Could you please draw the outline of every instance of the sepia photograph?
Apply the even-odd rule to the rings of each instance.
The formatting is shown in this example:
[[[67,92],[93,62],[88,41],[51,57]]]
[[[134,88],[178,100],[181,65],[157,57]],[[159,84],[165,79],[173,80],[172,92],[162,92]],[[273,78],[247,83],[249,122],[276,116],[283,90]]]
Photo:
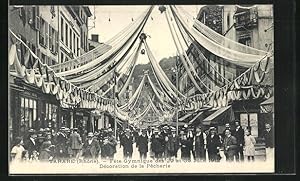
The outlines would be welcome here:
[[[8,160],[9,175],[44,174],[123,174],[193,173],[209,174],[214,173],[275,173],[275,159],[274,155],[275,149],[274,96],[274,20],[272,4],[214,4],[176,5],[8,5]]]

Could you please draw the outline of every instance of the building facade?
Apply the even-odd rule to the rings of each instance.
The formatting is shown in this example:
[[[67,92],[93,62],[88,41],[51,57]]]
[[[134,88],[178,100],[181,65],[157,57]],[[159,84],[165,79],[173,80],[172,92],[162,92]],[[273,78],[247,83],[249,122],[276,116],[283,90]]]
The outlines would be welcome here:
[[[228,38],[232,40],[260,50],[269,51],[273,50],[274,33],[273,28],[273,9],[272,5],[259,5],[249,6],[227,5],[222,6],[216,5],[208,5],[202,7],[197,15],[197,19],[210,28]],[[225,85],[226,82],[224,78],[231,81],[245,71],[248,68],[232,64],[223,59],[212,54],[195,42],[193,42],[187,51],[189,58],[192,62],[200,78],[211,90],[215,90]],[[269,115],[260,114],[260,110],[259,103],[263,100],[251,100],[247,101],[235,101],[232,105],[235,120],[240,120],[243,127],[248,127],[252,130],[252,134],[257,137],[262,135],[262,131],[264,127],[264,123],[267,122],[270,117]],[[179,90],[187,96],[190,96],[199,93],[196,89],[183,67],[179,68]],[[199,55],[199,48],[208,61],[204,61]],[[266,84],[273,85],[273,79]]]
[[[21,39],[40,59],[44,63],[50,66],[55,65],[74,58],[79,55],[88,50],[86,47],[80,50],[82,28],[87,30],[87,20],[85,19],[84,23],[79,24],[74,21],[74,15],[68,6],[9,6],[9,29]],[[73,110],[61,107],[60,103],[55,96],[43,93],[41,90],[34,86],[26,83],[19,77],[15,75],[9,75],[9,105],[10,117],[9,115],[10,135],[11,139],[20,136],[25,137],[28,129],[33,129],[38,130],[41,128],[50,128],[55,132],[62,126],[73,127],[82,125],[88,127],[89,123],[91,119],[89,114],[81,110]],[[29,62],[24,62],[24,56],[27,50],[22,44],[17,46],[19,59],[23,65],[27,66]],[[83,9],[87,17],[91,16],[91,12],[85,7],[78,6],[79,9]],[[82,33],[87,41],[88,32]],[[9,48],[11,44],[9,41]]]

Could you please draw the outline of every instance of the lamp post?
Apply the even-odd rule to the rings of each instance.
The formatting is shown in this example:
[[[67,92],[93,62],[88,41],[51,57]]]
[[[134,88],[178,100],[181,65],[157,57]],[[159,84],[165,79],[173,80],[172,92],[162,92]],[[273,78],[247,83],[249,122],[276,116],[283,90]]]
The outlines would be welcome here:
[[[178,83],[179,85],[178,80],[178,70],[179,72],[178,67],[178,61],[179,57],[177,55],[176,59],[176,63],[175,68],[173,67],[172,69],[174,73],[175,71],[176,75],[176,90],[177,88],[176,95],[176,133],[178,136],[179,132],[178,117],[178,106],[179,108],[178,99],[178,86],[179,88]]]

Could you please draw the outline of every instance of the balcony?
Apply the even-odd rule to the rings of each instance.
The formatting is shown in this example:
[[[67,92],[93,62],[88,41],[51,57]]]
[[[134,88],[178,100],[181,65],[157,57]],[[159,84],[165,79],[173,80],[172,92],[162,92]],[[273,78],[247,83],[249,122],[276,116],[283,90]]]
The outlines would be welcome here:
[[[253,6],[254,7],[244,7],[246,8],[237,7],[236,13],[234,15],[235,25],[234,25],[237,31],[251,30],[252,29],[256,27],[257,27],[258,23],[258,16],[257,7]]]

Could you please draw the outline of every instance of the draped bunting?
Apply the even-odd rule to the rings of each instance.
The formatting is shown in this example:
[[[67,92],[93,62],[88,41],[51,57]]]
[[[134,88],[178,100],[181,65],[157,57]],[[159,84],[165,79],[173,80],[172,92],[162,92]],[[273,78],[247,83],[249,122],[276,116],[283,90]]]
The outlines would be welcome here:
[[[144,75],[138,87],[133,95],[129,100],[128,103],[125,104],[119,107],[122,110],[129,110],[135,106],[137,102],[138,98],[139,99],[143,86],[144,88],[145,81],[145,77],[146,79],[145,75]]]
[[[158,90],[150,78],[148,74],[146,74],[148,81],[154,93],[160,102],[169,109],[173,109],[174,107],[165,102],[165,100],[160,94],[158,91]],[[176,105],[172,102],[169,102],[173,105]],[[162,92],[161,94],[163,94]]]
[[[179,29],[179,30],[183,37],[185,42],[186,46],[194,46],[192,47],[196,49],[197,54],[191,51],[193,58],[198,58],[198,64],[201,68],[205,74],[204,75],[214,82],[217,86],[217,82],[214,77],[211,76],[211,72],[212,72],[216,73],[222,80],[220,81],[225,82],[231,82],[227,79],[217,70],[215,68],[211,63],[211,62],[207,60],[207,59],[203,54],[196,43],[196,41],[192,38],[190,34],[188,34],[181,25],[176,17],[174,17],[176,23]],[[209,68],[203,67],[203,65],[201,65],[204,64],[209,66]],[[210,70],[212,71],[210,72],[208,72],[208,68]]]
[[[102,65],[98,66],[97,66],[91,71],[87,73],[81,73],[77,78],[69,79],[67,79],[74,83],[79,83],[81,84],[87,81],[89,81],[95,79],[95,80],[101,78],[102,75],[106,73],[110,70],[115,66],[120,63],[120,60],[123,60],[124,56],[126,56],[138,38],[138,37],[142,30],[146,22],[149,15],[145,17],[141,23],[141,24],[129,38],[124,40],[122,44],[119,49],[115,53],[111,55],[107,55],[105,54],[102,56],[90,62],[90,63],[97,62],[97,59],[101,59],[104,58],[109,60]]]
[[[108,58],[114,53],[118,51],[131,37],[132,39],[132,33],[129,32],[129,36],[125,38],[122,38],[118,45],[115,46],[107,52],[105,53],[101,56],[81,66],[74,69],[58,73],[58,75],[63,76],[67,76],[69,75],[78,73],[83,71],[94,67],[98,65],[98,66],[101,65],[101,62]],[[134,30],[133,33],[137,33],[136,32],[139,28],[143,26],[147,20],[153,8],[153,6],[149,7],[143,16],[143,18],[136,26],[132,26],[133,30]]]
[[[167,76],[162,69],[155,58],[154,57],[146,41],[144,41],[145,48],[150,61],[151,66],[152,65],[154,73],[159,79],[156,80],[159,82],[161,82],[161,88],[165,87],[166,91],[165,92],[170,95],[171,94],[173,99],[176,99],[177,97],[186,98],[186,96],[181,93],[172,83],[168,78]],[[177,95],[178,93],[178,97]]]
[[[207,34],[214,32],[208,28],[204,28],[205,26],[198,21],[194,22],[195,23],[191,26],[187,24],[183,17],[175,6],[170,6],[174,16],[178,19],[185,29],[187,31],[204,47],[208,50],[214,54],[227,60],[235,64],[249,67],[266,55],[268,53],[263,51],[252,48],[245,47],[237,42],[233,43],[234,41],[227,40],[225,37],[221,36],[219,41],[215,39],[214,40],[210,39],[214,36],[207,36]],[[225,41],[227,43],[221,43]],[[233,47],[239,47],[236,49]]]
[[[264,85],[261,84],[263,81],[266,75],[269,71],[269,62],[273,55],[268,55],[268,57],[264,58],[257,62],[251,67],[231,82],[223,87],[215,91],[213,91],[207,94],[200,94],[187,98],[187,105],[183,109],[195,110],[200,107],[206,106],[210,106],[216,108],[227,106],[231,101],[241,100],[245,100],[263,98],[268,98],[273,95],[272,86]]]
[[[205,92],[200,87],[196,81],[194,77],[195,75],[197,78],[198,82],[200,82],[206,89],[210,90],[210,88],[204,84],[198,76],[196,71],[194,67],[190,61],[188,56],[187,56],[186,52],[183,47],[178,36],[177,32],[176,32],[174,24],[172,22],[172,27],[169,18],[170,14],[169,16],[168,10],[164,12],[168,23],[171,34],[176,47],[179,54],[180,59],[182,62],[188,75],[195,86],[201,93]],[[177,39],[178,43],[176,42]],[[186,62],[187,60],[188,64]],[[176,40],[174,39],[176,38]],[[176,37],[175,36],[176,34]]]
[[[105,98],[82,89],[73,85],[69,82],[56,74],[47,64],[43,64],[39,58],[35,55],[25,43],[10,30],[10,35],[16,39],[12,44],[9,51],[9,56],[8,63],[15,67],[16,73],[19,77],[23,79],[26,83],[35,85],[42,90],[45,94],[50,94],[55,95],[56,99],[60,100],[62,107],[67,105],[73,107],[78,105],[82,108],[95,108],[97,104],[101,104],[103,109],[107,111],[112,112],[113,108],[113,100]],[[18,56],[17,43],[21,44],[27,51],[25,54],[24,58],[33,57],[35,62],[32,65],[38,66],[38,69],[31,68],[27,68],[20,63]]]

